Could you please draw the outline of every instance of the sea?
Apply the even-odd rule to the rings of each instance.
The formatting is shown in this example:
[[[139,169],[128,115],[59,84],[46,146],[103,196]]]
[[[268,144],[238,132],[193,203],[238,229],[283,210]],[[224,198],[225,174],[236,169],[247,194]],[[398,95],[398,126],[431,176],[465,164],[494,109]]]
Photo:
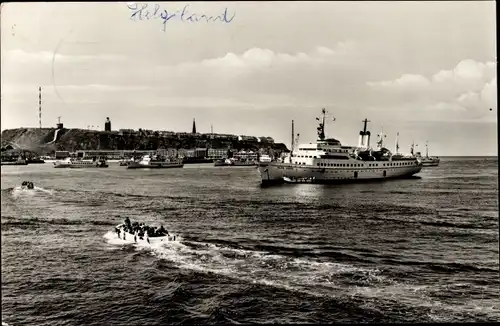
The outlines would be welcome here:
[[[51,163],[22,166],[1,166],[1,241],[2,325],[126,325],[280,323],[357,323],[498,322],[500,318],[498,170],[497,157],[443,157],[439,167],[424,168],[415,179],[336,185],[296,184],[262,187],[256,167],[215,167],[209,164],[187,165],[180,169],[150,170],[128,170],[115,164],[103,169],[54,169]],[[151,225],[164,226],[169,232],[181,235],[181,241],[150,247],[126,243],[118,238],[113,229],[126,218]],[[34,181],[35,190],[20,190],[24,180]]]

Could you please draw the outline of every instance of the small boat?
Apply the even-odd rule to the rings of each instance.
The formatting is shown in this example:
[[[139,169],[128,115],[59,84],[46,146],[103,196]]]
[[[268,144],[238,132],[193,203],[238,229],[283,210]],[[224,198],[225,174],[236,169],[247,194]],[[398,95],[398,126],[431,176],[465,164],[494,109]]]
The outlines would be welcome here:
[[[127,169],[151,168],[181,168],[185,165],[182,163],[171,161],[167,161],[166,159],[162,159],[156,156],[154,158],[150,155],[145,155],[138,161],[132,161],[128,162]]]
[[[129,162],[133,162],[135,160],[131,159],[127,160],[123,159],[125,160],[120,160],[119,162],[119,166],[127,166]]]
[[[1,161],[1,165],[26,165],[28,164],[26,160],[21,157],[20,157],[15,161]]]
[[[24,190],[30,190],[34,189],[34,185],[33,182],[29,181],[23,181],[21,185],[21,189]]]
[[[214,166],[257,166],[257,163],[253,161],[249,160],[240,160],[231,158],[227,158],[227,159],[215,161],[214,164]]]
[[[76,159],[68,158],[64,159],[66,160],[58,161],[54,162],[54,168],[106,168],[109,166],[108,165],[105,159],[95,160]]]
[[[115,228],[115,231],[119,239],[127,241],[131,243],[136,243],[140,244],[153,245],[161,243],[172,242],[180,242],[180,236],[175,234],[171,234],[166,231],[162,232],[158,234],[148,234],[148,232],[142,232],[140,228],[145,228],[144,224],[139,225],[136,221],[133,225],[130,224],[130,220],[126,219],[125,223],[117,225]],[[132,228],[138,230],[134,233],[131,233]]]
[[[428,145],[426,141],[426,156],[424,157],[419,156],[421,160],[423,166],[426,167],[439,166],[440,160],[438,157],[435,157],[429,156],[428,151]],[[421,153],[416,153],[419,154]]]
[[[31,157],[33,158],[29,158],[26,160],[27,164],[44,164],[45,162],[44,160],[38,157]]]

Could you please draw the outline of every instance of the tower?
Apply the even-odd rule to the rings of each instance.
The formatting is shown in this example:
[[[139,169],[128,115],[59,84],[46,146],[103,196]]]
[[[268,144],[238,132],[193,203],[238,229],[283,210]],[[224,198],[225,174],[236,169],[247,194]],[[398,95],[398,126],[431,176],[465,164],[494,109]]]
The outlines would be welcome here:
[[[63,123],[61,123],[61,116],[58,117],[57,129],[63,129]]]
[[[39,87],[39,126],[40,130],[42,128],[41,115],[41,87]]]
[[[193,117],[193,121],[192,132],[194,134],[196,134],[196,127],[195,120]]]
[[[110,132],[111,130],[111,122],[109,118],[110,117],[107,117],[105,123],[105,131],[106,131]]]

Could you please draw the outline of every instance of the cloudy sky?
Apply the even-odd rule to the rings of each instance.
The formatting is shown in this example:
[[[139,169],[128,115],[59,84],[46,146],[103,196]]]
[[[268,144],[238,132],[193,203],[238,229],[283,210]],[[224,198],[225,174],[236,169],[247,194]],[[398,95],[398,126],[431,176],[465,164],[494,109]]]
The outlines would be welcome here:
[[[497,100],[495,2],[431,2],[225,2],[201,3],[162,2],[140,3],[3,3],[1,14],[1,129],[38,126],[38,85],[43,87],[42,125],[46,127],[55,126],[59,115],[67,128],[102,127],[107,116],[111,118],[113,129],[124,128],[189,131],[195,117],[199,132],[209,132],[212,124],[214,132],[267,136],[290,145],[292,118],[301,142],[315,141],[315,118],[324,106],[336,120],[327,124],[327,135],[347,144],[355,144],[364,118],[370,119],[369,129],[375,134],[383,128],[388,145],[392,150],[396,132],[400,131],[400,144],[405,152],[413,140],[422,148],[427,140],[431,155],[497,155]]]

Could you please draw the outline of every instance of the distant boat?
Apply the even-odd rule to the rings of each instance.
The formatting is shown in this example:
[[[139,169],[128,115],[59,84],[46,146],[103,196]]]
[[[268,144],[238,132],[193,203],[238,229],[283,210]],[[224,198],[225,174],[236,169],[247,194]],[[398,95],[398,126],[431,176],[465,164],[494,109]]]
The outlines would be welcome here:
[[[43,164],[46,162],[43,159],[35,157],[36,158],[30,158],[25,161],[29,164]]]
[[[127,166],[127,169],[153,168],[182,168],[184,164],[183,163],[167,161],[167,160],[156,157],[151,158],[151,155],[145,155],[138,161],[130,161]]]
[[[26,160],[21,157],[17,157],[19,158],[15,161],[1,161],[1,165],[26,165],[28,164]]]
[[[227,159],[215,161],[214,164],[214,166],[257,166],[258,164],[257,162],[250,160],[240,160],[231,158],[227,158]]]
[[[134,161],[133,157],[132,159],[125,160],[125,159],[119,161],[119,166],[127,166],[129,162],[133,162]]]
[[[67,158],[59,162],[59,160],[55,162],[54,163],[54,168],[106,168],[109,166],[108,165],[105,159],[95,160],[89,160],[79,159]]]
[[[438,157],[429,157],[428,152],[428,145],[426,142],[426,155],[425,157],[421,157],[421,161],[423,166],[426,167],[439,166],[440,160]]]

